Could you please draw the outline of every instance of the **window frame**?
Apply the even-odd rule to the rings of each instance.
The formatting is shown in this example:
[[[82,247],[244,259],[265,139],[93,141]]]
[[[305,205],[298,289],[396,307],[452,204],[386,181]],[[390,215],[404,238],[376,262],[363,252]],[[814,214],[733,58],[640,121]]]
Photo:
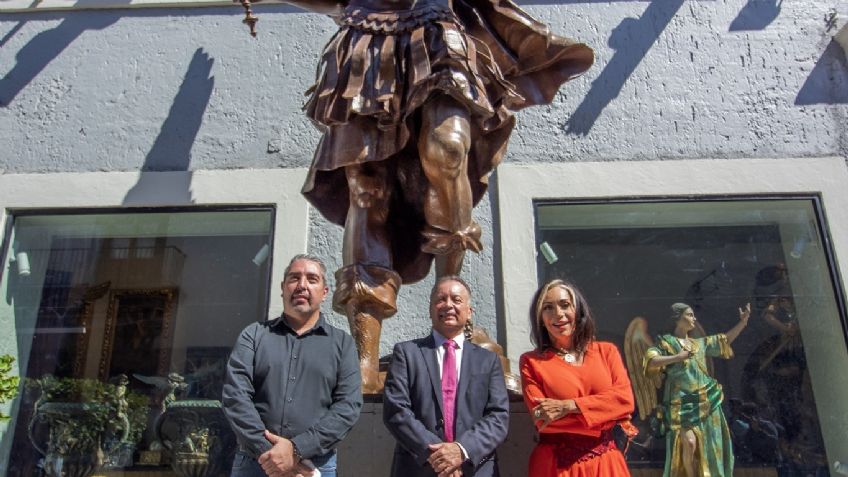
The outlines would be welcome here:
[[[495,207],[498,241],[496,255],[501,268],[494,272],[502,277],[502,329],[498,334],[513,368],[518,370],[518,359],[522,353],[531,349],[527,314],[529,299],[538,287],[536,236],[536,202],[582,203],[591,202],[718,200],[773,197],[819,197],[818,217],[826,249],[833,268],[831,275],[839,305],[845,307],[844,277],[848,277],[848,262],[838,260],[839,256],[848,256],[848,172],[844,157],[820,158],[708,160],[575,162],[569,163],[504,164],[498,168],[495,179]],[[840,325],[848,341],[848,325],[843,321]]]
[[[309,204],[299,191],[307,175],[307,168],[286,169],[251,169],[153,172],[102,172],[23,174],[0,174],[0,230],[2,234],[0,256],[3,264],[9,250],[15,215],[144,212],[249,210],[254,207],[268,209],[272,212],[271,232],[273,239],[269,261],[270,292],[265,303],[265,317],[282,310],[282,297],[273,291],[282,280],[289,256],[308,251]],[[17,419],[16,399],[3,404],[3,411],[15,417],[9,423],[0,423],[0,433],[5,437],[0,443],[0,457],[9,452],[12,435],[5,430]],[[14,331],[7,333],[14,323],[0,323],[0,334],[15,337]],[[0,474],[5,475],[8,462],[4,459],[0,464]],[[16,366],[11,374],[17,374]]]
[[[252,207],[274,207],[272,226],[273,240],[271,258],[282,258],[271,263],[271,288],[282,280],[287,258],[308,251],[309,204],[299,192],[308,172],[305,168],[287,169],[258,169],[163,172],[104,172],[25,174],[0,174],[0,228],[3,232],[1,255],[7,250],[14,214],[23,213],[30,215],[37,213],[105,213],[166,211],[243,210]],[[269,296],[266,315],[282,308],[282,297],[272,292]]]

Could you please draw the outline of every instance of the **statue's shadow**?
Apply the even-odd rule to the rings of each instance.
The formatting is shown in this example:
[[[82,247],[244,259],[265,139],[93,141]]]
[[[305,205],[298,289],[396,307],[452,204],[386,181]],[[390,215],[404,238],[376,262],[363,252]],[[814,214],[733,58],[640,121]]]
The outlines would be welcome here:
[[[795,101],[795,105],[832,104],[848,104],[848,58],[842,47],[836,41],[831,40],[800,89]]]
[[[595,79],[584,99],[565,124],[567,134],[587,135],[603,111],[620,93],[625,83],[682,6],[685,0],[652,1],[639,18],[626,18],[612,31],[607,44],[615,52],[599,75]]]

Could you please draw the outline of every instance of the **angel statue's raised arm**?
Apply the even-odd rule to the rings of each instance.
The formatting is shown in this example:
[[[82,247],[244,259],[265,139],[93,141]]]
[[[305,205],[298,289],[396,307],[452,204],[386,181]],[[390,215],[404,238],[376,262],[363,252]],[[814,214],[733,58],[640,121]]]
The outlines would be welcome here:
[[[673,332],[659,335],[655,341],[650,338],[647,321],[640,316],[632,320],[625,334],[625,354],[630,375],[634,388],[640,418],[644,419],[652,414],[658,417],[666,440],[666,458],[663,477],[732,477],[734,461],[729,430],[721,405],[724,398],[721,385],[712,377],[710,358],[717,357],[728,359],[734,355],[730,345],[746,326],[750,315],[750,303],[739,309],[739,322],[726,333],[705,336],[690,305],[676,303],[671,306],[670,324]],[[662,386],[662,399],[658,401],[656,391]]]

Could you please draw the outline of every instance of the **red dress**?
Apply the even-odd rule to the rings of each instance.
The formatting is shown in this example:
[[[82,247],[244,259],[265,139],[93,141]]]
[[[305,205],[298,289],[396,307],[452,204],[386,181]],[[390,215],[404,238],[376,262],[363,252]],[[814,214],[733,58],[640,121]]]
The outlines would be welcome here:
[[[551,423],[540,432],[540,441],[531,454],[528,477],[617,477],[630,475],[623,455],[616,447],[610,435],[615,423],[622,422],[630,429],[629,418],[634,408],[634,400],[630,382],[619,352],[613,343],[595,341],[588,346],[582,366],[573,366],[566,363],[552,351],[526,353],[521,356],[520,365],[525,403],[530,411],[537,405],[536,398],[573,399],[582,413],[569,415]]]

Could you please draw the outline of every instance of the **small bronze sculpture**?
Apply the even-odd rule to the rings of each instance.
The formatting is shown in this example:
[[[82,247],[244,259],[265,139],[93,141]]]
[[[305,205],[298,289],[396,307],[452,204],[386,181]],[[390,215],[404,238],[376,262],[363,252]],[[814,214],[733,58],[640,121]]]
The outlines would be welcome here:
[[[401,283],[413,283],[425,278],[435,258],[437,276],[459,274],[466,250],[481,251],[480,228],[472,219],[472,209],[486,191],[489,175],[502,159],[515,121],[513,112],[529,106],[550,103],[562,83],[586,71],[593,63],[593,51],[586,45],[555,35],[508,0],[288,0],[292,4],[333,17],[341,27],[324,50],[317,77],[305,110],[323,134],[302,193],[328,220],[344,226],[343,267],[336,272],[337,285],[333,301],[334,309],[347,315],[360,355],[364,393],[380,392],[382,385],[378,372],[379,342],[382,320],[396,313],[396,296]]]

